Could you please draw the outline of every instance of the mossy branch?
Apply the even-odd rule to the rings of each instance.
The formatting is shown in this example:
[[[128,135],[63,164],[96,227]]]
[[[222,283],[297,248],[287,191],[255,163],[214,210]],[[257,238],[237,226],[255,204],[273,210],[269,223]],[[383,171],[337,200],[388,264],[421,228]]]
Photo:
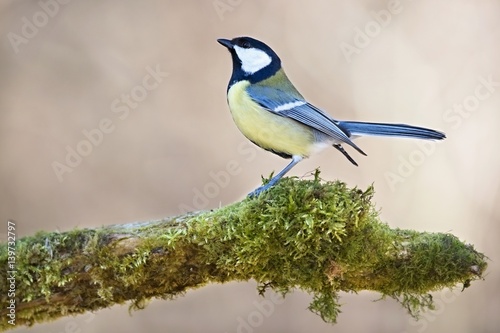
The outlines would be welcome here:
[[[159,220],[61,232],[41,232],[32,237],[23,238],[16,243],[16,325],[28,325],[74,314],[97,310],[128,301],[136,308],[143,308],[147,300],[154,297],[169,299],[206,284],[255,279],[261,292],[270,288],[284,295],[297,287],[314,295],[310,308],[326,321],[335,322],[339,310],[338,295],[340,291],[350,292],[373,290],[398,300],[415,315],[423,308],[433,306],[429,292],[463,283],[467,287],[472,280],[480,279],[487,265],[485,256],[450,234],[393,229],[379,220],[377,211],[371,202],[373,187],[364,191],[348,188],[341,182],[321,182],[317,173],[314,180],[283,179],[277,186],[257,198],[245,200],[217,210],[193,213]],[[12,328],[8,321],[8,284],[0,283],[1,329]],[[0,265],[5,268],[8,260],[7,245],[0,246]],[[2,269],[0,279],[6,281],[7,269]]]

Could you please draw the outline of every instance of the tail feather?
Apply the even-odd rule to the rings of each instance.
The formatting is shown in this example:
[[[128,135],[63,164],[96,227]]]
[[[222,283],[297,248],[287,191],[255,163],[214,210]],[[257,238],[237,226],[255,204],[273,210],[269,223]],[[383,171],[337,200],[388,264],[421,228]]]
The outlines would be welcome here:
[[[441,132],[426,128],[403,124],[374,123],[350,121],[340,121],[338,126],[350,134],[350,136],[368,136],[366,135],[383,136],[404,137],[421,139],[440,140],[446,138],[445,134]]]

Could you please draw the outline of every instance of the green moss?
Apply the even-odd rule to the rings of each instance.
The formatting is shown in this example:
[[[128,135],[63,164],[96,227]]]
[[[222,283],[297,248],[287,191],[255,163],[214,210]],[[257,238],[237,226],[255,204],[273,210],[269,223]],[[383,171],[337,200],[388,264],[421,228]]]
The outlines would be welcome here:
[[[192,234],[203,238],[203,246],[211,254],[208,259],[211,263],[215,259],[219,267],[225,267],[224,275],[243,280],[251,278],[284,294],[295,288],[300,288],[314,294],[314,300],[309,308],[327,321],[335,322],[339,310],[338,291],[374,290],[400,301],[413,314],[417,315],[420,309],[430,307],[428,292],[464,282],[471,277],[470,267],[480,265],[480,272],[485,269],[484,257],[449,234],[434,234],[392,229],[386,224],[379,221],[376,210],[370,201],[374,193],[372,186],[365,191],[357,189],[348,189],[344,183],[338,182],[321,183],[317,174],[315,179],[298,181],[292,178],[285,178],[279,185],[255,199],[247,199],[243,202],[218,211],[200,216],[189,228]],[[217,221],[212,228],[207,228],[204,221]],[[226,235],[222,241],[218,237],[222,234]]]
[[[335,322],[340,309],[338,298],[341,291],[373,290],[399,301],[414,314],[433,304],[428,292],[479,279],[486,268],[485,257],[450,234],[423,233],[390,228],[379,220],[371,201],[374,192],[371,186],[367,190],[351,189],[341,182],[321,182],[318,174],[311,180],[283,179],[278,185],[256,198],[248,199],[214,211],[194,213],[163,220],[57,233],[40,233],[17,242],[17,323],[27,325],[56,318],[63,315],[95,310],[132,300],[132,308],[142,309],[151,297],[172,299],[193,288],[198,288],[208,283],[256,279],[261,293],[270,288],[284,295],[298,287],[314,295],[310,309],[329,322]],[[6,246],[0,246],[0,264],[6,263]],[[7,304],[6,291],[0,286],[2,309]],[[9,328],[8,324],[2,323],[0,327]]]

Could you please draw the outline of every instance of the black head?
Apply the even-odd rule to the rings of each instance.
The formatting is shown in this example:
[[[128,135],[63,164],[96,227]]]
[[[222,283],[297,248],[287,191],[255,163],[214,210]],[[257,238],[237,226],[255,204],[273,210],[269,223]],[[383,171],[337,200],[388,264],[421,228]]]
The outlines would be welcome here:
[[[241,80],[249,80],[252,84],[268,78],[275,74],[281,67],[281,61],[277,54],[266,44],[251,37],[238,37],[231,40],[223,39],[216,40],[228,49],[231,54],[233,63],[233,71],[229,86]]]

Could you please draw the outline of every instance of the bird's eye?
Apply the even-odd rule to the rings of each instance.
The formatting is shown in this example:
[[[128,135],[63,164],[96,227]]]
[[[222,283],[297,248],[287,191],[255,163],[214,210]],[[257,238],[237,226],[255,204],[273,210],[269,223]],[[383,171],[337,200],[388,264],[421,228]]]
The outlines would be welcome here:
[[[251,48],[251,46],[250,42],[246,40],[242,40],[240,43],[240,45],[241,47],[246,49]]]

